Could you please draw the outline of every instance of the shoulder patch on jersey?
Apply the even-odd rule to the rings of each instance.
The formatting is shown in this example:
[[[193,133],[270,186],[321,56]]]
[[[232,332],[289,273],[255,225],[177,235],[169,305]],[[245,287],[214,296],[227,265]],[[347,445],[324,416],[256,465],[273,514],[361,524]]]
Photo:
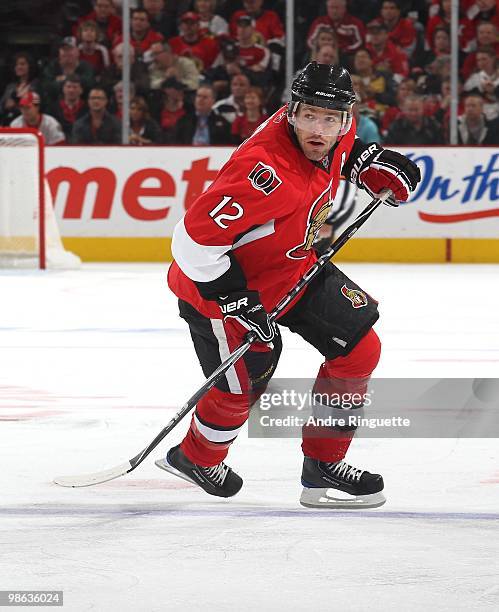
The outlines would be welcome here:
[[[276,171],[270,166],[266,165],[261,162],[258,162],[249,175],[248,178],[255,189],[261,191],[266,195],[270,195],[283,182],[277,175]]]

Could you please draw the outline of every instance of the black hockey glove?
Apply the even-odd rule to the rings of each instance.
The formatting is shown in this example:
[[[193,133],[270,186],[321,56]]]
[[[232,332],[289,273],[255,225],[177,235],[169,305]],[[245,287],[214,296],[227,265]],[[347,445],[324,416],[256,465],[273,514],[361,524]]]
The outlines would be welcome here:
[[[360,187],[365,189],[373,196],[379,195],[386,188],[392,191],[397,201],[406,201],[409,197],[410,193],[414,191],[421,180],[420,170],[414,162],[405,156],[395,151],[388,149],[384,149],[375,143],[371,143],[360,153],[351,166],[349,179]],[[390,199],[385,201],[385,204],[392,206],[397,204]]]
[[[255,332],[260,340],[265,343],[269,342],[276,336],[275,324],[271,322],[268,315],[260,301],[259,295],[257,291],[247,290],[238,291],[232,292],[225,296],[218,296],[217,301],[225,318],[229,317],[233,317],[242,324],[246,328]]]

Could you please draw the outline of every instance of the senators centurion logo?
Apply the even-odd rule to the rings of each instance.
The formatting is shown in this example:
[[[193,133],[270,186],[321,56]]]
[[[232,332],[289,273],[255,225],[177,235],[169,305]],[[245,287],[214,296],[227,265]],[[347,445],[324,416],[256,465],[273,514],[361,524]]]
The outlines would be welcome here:
[[[332,207],[331,188],[332,180],[327,187],[311,205],[308,217],[307,225],[304,236],[304,241],[287,252],[287,257],[291,259],[304,259],[312,247],[319,230],[328,217]]]
[[[350,289],[344,284],[341,288],[341,292],[343,296],[349,300],[352,304],[353,308],[356,309],[367,306],[368,300],[366,294],[360,290],[356,289]]]
[[[261,162],[258,162],[249,175],[248,178],[255,189],[262,191],[265,195],[269,195],[282,184],[282,180],[277,175],[276,171],[270,166],[266,165]]]

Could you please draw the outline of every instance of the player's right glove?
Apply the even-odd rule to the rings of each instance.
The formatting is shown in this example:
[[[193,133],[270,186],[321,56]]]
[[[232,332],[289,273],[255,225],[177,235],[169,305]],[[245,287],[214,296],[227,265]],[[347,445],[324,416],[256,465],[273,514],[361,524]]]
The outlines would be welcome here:
[[[233,317],[241,323],[244,327],[253,331],[257,334],[259,340],[266,343],[271,341],[276,335],[275,324],[270,321],[269,316],[261,303],[259,295],[257,291],[250,290],[234,291],[225,296],[219,296],[217,300],[224,318]]]

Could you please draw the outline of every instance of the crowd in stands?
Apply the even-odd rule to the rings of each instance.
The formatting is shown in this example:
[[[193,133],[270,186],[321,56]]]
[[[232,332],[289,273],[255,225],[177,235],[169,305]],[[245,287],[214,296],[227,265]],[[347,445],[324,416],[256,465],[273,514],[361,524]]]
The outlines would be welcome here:
[[[286,0],[132,0],[130,20],[130,144],[238,145],[289,98],[284,86]],[[354,111],[361,139],[396,145],[437,145],[450,143],[451,0],[296,0],[294,58],[297,71],[312,59],[321,63],[340,63],[350,70],[357,98]],[[122,71],[124,50],[120,1],[112,0],[81,1],[81,12],[65,24],[57,46],[48,57],[35,57],[29,49],[17,51],[11,59],[11,73],[0,91],[0,124],[4,126],[36,126],[42,131],[48,144],[120,144],[123,97]],[[499,10],[497,0],[461,0],[459,4],[459,74],[458,143],[469,145],[499,145]]]

